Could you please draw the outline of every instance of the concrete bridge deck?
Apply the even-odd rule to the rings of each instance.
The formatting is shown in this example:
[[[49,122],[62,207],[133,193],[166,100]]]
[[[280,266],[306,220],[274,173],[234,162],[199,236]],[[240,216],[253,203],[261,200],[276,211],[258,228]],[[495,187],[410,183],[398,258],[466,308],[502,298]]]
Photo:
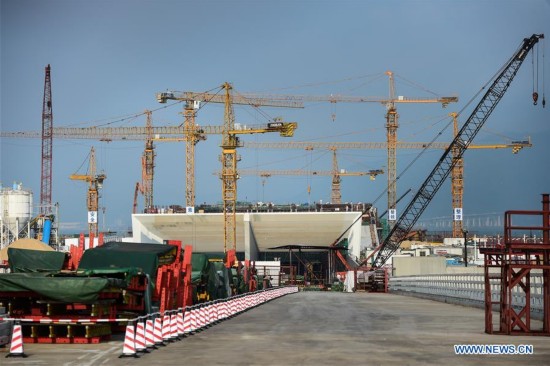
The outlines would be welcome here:
[[[98,345],[62,345],[24,344],[27,359],[3,358],[8,349],[0,349],[1,365],[169,365],[175,364],[194,365],[481,365],[548,365],[550,358],[550,338],[489,335],[484,333],[484,314],[483,310],[404,296],[388,294],[314,292],[302,292],[282,297],[241,314],[201,332],[136,359],[119,359],[122,349],[122,336]],[[453,346],[458,344],[533,345],[534,355],[456,355]]]

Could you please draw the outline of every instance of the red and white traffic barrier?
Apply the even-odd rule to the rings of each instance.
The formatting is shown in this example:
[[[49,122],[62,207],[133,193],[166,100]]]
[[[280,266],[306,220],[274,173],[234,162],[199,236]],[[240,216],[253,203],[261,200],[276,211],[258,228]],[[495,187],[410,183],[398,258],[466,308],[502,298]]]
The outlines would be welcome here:
[[[24,352],[22,332],[21,324],[14,324],[13,328],[11,341],[10,348],[10,352],[5,357],[21,357],[25,358],[28,356]]]
[[[154,331],[153,336],[154,342],[156,346],[164,346],[162,334],[162,321],[160,317],[158,317],[154,319]]]
[[[148,352],[145,340],[145,327],[143,321],[138,321],[137,326],[136,324],[136,329],[135,346],[136,352],[148,353]]]
[[[178,337],[183,337],[184,335],[184,316],[183,309],[180,309],[177,314],[177,333]]]
[[[183,319],[183,331],[185,335],[186,335],[192,332],[191,314],[191,310],[188,310],[186,307],[184,312]]]
[[[145,343],[147,348],[155,348],[154,329],[153,321],[152,319],[148,319],[146,320],[145,329]]]
[[[170,317],[170,340],[173,341],[178,340],[177,322],[177,318],[176,314],[171,314]]]
[[[171,335],[170,320],[170,316],[166,314],[166,315],[163,316],[162,327],[162,338],[164,342],[170,342]]]
[[[125,338],[124,340],[123,351],[119,358],[126,357],[131,357],[138,358],[139,356],[136,352],[135,341],[135,337],[134,328],[133,324],[129,323],[128,323],[126,327]]]

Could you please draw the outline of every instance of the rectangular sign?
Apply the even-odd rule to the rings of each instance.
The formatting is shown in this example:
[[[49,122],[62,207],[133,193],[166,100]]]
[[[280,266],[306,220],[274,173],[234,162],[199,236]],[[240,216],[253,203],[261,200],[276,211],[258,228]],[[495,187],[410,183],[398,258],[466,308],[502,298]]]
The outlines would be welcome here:
[[[454,221],[463,221],[463,213],[462,208],[454,208],[453,217]]]
[[[90,224],[94,224],[98,222],[98,216],[97,211],[88,211],[88,223]]]
[[[389,209],[388,212],[388,220],[392,221],[396,221],[397,217],[395,216],[397,216],[396,209]]]

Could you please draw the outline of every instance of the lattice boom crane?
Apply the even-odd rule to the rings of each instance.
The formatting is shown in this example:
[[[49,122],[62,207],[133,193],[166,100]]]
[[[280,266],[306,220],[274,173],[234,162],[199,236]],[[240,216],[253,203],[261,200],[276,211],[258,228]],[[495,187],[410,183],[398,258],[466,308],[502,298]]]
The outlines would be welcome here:
[[[459,159],[470,145],[475,137],[504,95],[529,52],[544,36],[543,34],[534,34],[529,38],[524,39],[520,47],[506,63],[494,80],[484,95],[438,162],[419,189],[390,232],[389,236],[384,241],[373,263],[373,268],[380,268],[399,247],[429,204],[445,180],[449,175]]]

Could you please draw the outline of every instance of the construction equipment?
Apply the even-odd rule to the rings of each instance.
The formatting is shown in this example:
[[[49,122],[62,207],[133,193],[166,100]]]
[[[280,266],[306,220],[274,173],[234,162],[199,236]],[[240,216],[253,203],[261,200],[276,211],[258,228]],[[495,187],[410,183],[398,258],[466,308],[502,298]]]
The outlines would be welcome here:
[[[89,158],[88,170],[87,174],[72,174],[70,177],[71,180],[77,180],[84,181],[88,183],[87,199],[88,219],[90,239],[90,248],[93,248],[93,237],[98,236],[98,213],[99,189],[101,189],[103,185],[103,181],[106,179],[106,175],[102,173],[100,174],[96,174],[96,167],[95,150],[93,146],[90,151]]]
[[[147,122],[146,127],[98,127],[76,128],[63,127],[52,129],[52,137],[58,139],[89,139],[109,142],[114,141],[146,141],[146,146],[142,161],[142,182],[139,186],[139,192],[145,196],[145,208],[153,206],[154,152],[153,142],[170,142],[195,141],[191,143],[186,143],[186,149],[192,148],[192,152],[186,151],[186,204],[194,203],[195,192],[194,177],[194,146],[198,141],[205,140],[207,134],[222,134],[222,126],[199,126],[194,123],[194,108],[185,108],[186,121],[193,120],[181,126],[153,126]],[[329,150],[360,149],[387,149],[387,142],[298,142],[294,141],[286,142],[259,142],[241,141],[240,146],[245,148],[268,149],[302,149],[306,150],[323,149]],[[462,207],[463,185],[463,179],[459,161],[452,173],[452,195],[453,209]],[[497,144],[469,145],[469,149],[511,149],[515,155],[524,148],[533,147],[529,138],[525,140],[516,140],[509,143]],[[445,142],[407,142],[399,141],[395,144],[397,149],[423,149],[427,147],[435,149],[448,149],[449,143]],[[41,134],[37,131],[10,132],[2,131],[0,137],[9,138],[40,138]],[[262,125],[238,125],[240,133],[262,133],[270,128],[266,123]],[[460,237],[462,221],[453,220],[453,236]],[[458,130],[457,114],[451,113],[454,119],[455,132]],[[149,182],[150,191],[146,191],[144,182]],[[151,115],[146,112],[148,121]],[[185,105],[193,105],[192,102]]]
[[[331,203],[336,204],[342,203],[341,200],[341,186],[340,188],[341,177],[346,176],[369,176],[371,180],[375,179],[377,175],[385,173],[380,169],[374,169],[363,172],[352,172],[338,169],[338,164],[333,161],[333,170],[329,171],[315,170],[303,170],[299,169],[295,170],[263,170],[243,169],[239,169],[238,172],[239,177],[244,176],[259,176],[263,178],[268,178],[275,175],[294,176],[332,176]],[[334,154],[334,159],[336,159]]]
[[[87,250],[76,264],[78,271],[67,271],[67,253],[14,249],[10,250],[10,268],[13,272],[0,274],[0,302],[7,305],[8,315],[24,320],[23,336],[26,342],[51,343],[95,343],[109,338],[112,332],[117,330],[117,323],[112,319],[137,317],[158,311],[163,312],[192,305],[191,266],[192,246],[183,247],[181,241],[169,241],[165,244],[109,242],[100,247]]]
[[[185,101],[184,110],[184,140],[186,144],[186,206],[195,206],[195,179],[194,175],[195,157],[195,146],[200,140],[206,140],[204,128],[195,124],[196,111],[200,108],[201,103],[222,103],[226,104],[225,111],[225,118],[233,118],[232,108],[232,106],[228,106],[226,102],[230,101],[231,105],[247,105],[255,107],[265,106],[274,107],[297,108],[302,108],[303,104],[299,102],[290,102],[258,97],[253,94],[240,94],[234,95],[229,92],[233,89],[229,83],[224,83],[221,88],[226,90],[226,94],[203,92],[165,92],[157,93],[157,101],[160,103],[165,103],[169,100]],[[224,142],[228,142],[229,130],[235,130],[236,125],[233,119],[231,123],[226,120],[223,126],[215,126],[221,129],[219,133],[226,136],[222,138]],[[268,132],[261,128],[257,131],[250,127],[247,132],[243,131],[242,133],[261,133]],[[290,128],[291,124],[286,126]]]
[[[48,64],[45,68],[45,77],[43,103],[42,118],[42,135],[41,176],[40,210],[40,213],[44,215],[50,215],[52,212],[52,157],[53,135],[52,131],[53,127],[53,120],[52,103],[50,65]]]
[[[502,242],[491,243],[479,248],[484,257],[485,287],[484,291],[485,299],[485,332],[489,334],[524,335],[550,336],[550,194],[542,194],[542,207],[540,211],[530,210],[509,210],[504,213],[504,233]],[[542,326],[531,321],[535,311],[534,306],[539,307],[542,318]],[[517,240],[526,232],[539,234],[523,240]],[[518,301],[517,296],[525,295],[525,301]]]
[[[429,204],[444,181],[449,175],[457,162],[469,146],[492,112],[504,95],[527,55],[538,41],[543,38],[544,34],[534,34],[529,38],[524,39],[520,47],[508,61],[498,74],[484,95],[429,175],[419,189],[394,226],[385,240],[373,263],[373,268],[381,268],[391,256],[399,247],[423,212]]]
[[[153,140],[151,111],[146,110],[146,129],[147,133],[146,138],[145,149],[142,158],[142,178],[141,187],[144,198],[144,203],[145,211],[153,207],[153,196],[154,164],[155,154]]]
[[[336,150],[352,149],[387,149],[388,144],[385,142],[301,142],[291,141],[289,142],[243,142],[243,148],[268,149],[300,149],[312,151],[316,149],[331,150],[335,153]],[[458,208],[462,208],[464,187],[463,172],[463,157],[457,158],[457,163],[452,173],[451,179],[453,211]],[[524,148],[532,147],[530,138],[523,140],[518,140],[505,144],[494,144],[470,145],[468,149],[511,149],[513,154],[516,154]],[[396,143],[396,149],[446,149],[450,146],[448,142],[404,142],[400,141]],[[460,237],[462,232],[462,220],[453,220],[453,237]],[[454,135],[458,134],[458,114],[453,112],[449,115],[453,117],[454,129]]]
[[[218,94],[185,92],[176,94],[172,92],[157,94],[157,99],[160,103],[164,103],[168,100],[179,100],[189,102],[208,101],[206,102],[224,103],[224,123],[222,131],[221,155],[222,169],[221,175],[222,183],[222,194],[224,218],[224,254],[228,248],[236,250],[236,210],[237,188],[237,157],[236,150],[239,145],[239,140],[237,135],[255,133],[250,129],[241,129],[236,127],[233,108],[233,104],[242,104],[255,106],[292,107],[299,108],[301,103],[281,101],[273,102],[267,99],[257,98],[248,98],[241,95],[233,95],[231,84],[226,82],[220,88],[225,91],[223,95]],[[281,122],[279,119],[267,124],[267,128],[260,133],[271,132],[280,132],[282,137],[291,137],[298,124]],[[187,118],[186,122],[189,133],[195,134],[196,130],[194,126],[190,129],[191,118]],[[196,134],[186,140],[188,146],[196,143]],[[193,177],[187,177],[185,182],[194,181],[194,172],[187,170],[188,175],[193,173]],[[194,200],[193,194],[187,194],[190,198]]]
[[[450,103],[458,102],[458,97],[454,96],[450,97],[424,98],[413,98],[401,96],[396,96],[394,78],[394,73],[388,70],[385,74],[389,77],[389,97],[371,97],[349,96],[336,95],[324,96],[290,95],[256,95],[260,98],[276,101],[312,102],[349,103],[359,103],[372,102],[384,104],[387,110],[386,117],[387,142],[388,160],[387,168],[388,190],[388,209],[395,209],[396,193],[396,156],[397,140],[398,116],[396,108],[396,104],[401,103],[441,103],[444,108]]]

